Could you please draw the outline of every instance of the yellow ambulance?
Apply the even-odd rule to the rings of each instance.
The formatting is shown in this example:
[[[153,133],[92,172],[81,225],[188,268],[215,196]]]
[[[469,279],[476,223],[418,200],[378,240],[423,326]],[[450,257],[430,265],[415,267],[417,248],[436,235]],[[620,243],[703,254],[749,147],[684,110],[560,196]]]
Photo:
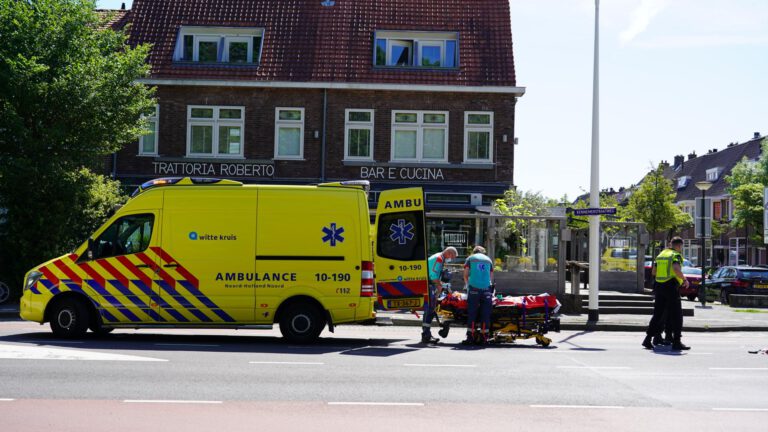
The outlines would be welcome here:
[[[378,300],[385,307],[422,307],[427,290],[426,256],[423,191],[418,187],[380,192],[376,224],[372,226],[367,197],[368,181],[337,182],[310,186],[246,185],[232,180],[186,178],[155,179],[140,186],[129,201],[84,243],[73,252],[40,265],[27,273],[21,301],[21,318],[41,323],[49,322],[56,337],[80,338],[89,330],[104,334],[116,328],[166,327],[217,328],[270,328],[277,323],[284,337],[294,342],[312,342],[327,325],[331,332],[337,324],[375,321],[375,304]]]

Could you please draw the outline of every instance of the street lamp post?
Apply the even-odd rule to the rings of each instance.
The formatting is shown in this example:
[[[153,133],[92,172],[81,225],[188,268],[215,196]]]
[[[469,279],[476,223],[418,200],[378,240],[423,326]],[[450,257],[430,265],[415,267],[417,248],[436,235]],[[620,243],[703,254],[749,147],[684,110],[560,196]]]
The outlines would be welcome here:
[[[708,181],[700,181],[695,183],[695,185],[702,193],[702,201],[701,208],[697,210],[701,213],[698,215],[699,219],[700,232],[698,233],[701,241],[700,263],[701,269],[701,281],[699,291],[699,299],[702,307],[705,307],[706,301],[706,291],[705,254],[705,245],[706,227],[705,218],[706,212],[705,208],[706,204],[705,195],[706,197],[706,191],[710,189],[713,183]]]

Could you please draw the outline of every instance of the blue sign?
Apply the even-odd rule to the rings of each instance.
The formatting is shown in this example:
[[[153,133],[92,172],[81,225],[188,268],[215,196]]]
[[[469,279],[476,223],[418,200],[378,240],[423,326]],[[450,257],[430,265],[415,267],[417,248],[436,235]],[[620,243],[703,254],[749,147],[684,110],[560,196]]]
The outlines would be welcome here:
[[[573,213],[577,216],[582,216],[603,215],[611,215],[616,214],[617,210],[616,208],[588,208],[584,209],[574,209]]]

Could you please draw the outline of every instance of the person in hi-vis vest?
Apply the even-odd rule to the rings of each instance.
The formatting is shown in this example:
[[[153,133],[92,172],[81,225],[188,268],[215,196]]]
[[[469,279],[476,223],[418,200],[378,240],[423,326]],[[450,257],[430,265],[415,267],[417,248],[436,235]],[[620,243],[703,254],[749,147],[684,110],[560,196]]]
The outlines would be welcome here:
[[[687,350],[691,348],[681,343],[681,334],[683,321],[682,314],[682,308],[679,291],[680,286],[687,287],[689,283],[685,278],[681,269],[683,261],[682,251],[683,241],[680,237],[674,237],[670,243],[670,247],[662,251],[656,259],[656,270],[655,274],[656,288],[656,296],[653,315],[649,323],[646,336],[642,344],[646,349],[653,349],[652,338],[660,333],[665,324],[663,317],[667,316],[666,322],[672,334],[672,351]]]

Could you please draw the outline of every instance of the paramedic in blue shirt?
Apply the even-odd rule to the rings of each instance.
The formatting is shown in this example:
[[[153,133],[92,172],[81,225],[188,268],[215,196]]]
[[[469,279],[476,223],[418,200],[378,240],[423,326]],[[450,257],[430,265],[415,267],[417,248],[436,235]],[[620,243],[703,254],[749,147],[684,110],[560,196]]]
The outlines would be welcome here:
[[[445,262],[449,260],[454,259],[458,256],[458,250],[454,247],[448,247],[443,251],[435,254],[429,257],[428,261],[429,295],[428,302],[425,306],[423,317],[421,343],[437,343],[439,340],[431,335],[431,323],[436,315],[435,309],[437,304],[437,300],[442,290],[442,283],[441,278]]]
[[[493,261],[487,256],[485,248],[481,246],[476,246],[473,250],[473,254],[466,259],[464,267],[464,281],[468,291],[468,309],[467,324],[468,326],[466,343],[473,343],[477,340],[475,337],[476,322],[479,312],[482,335],[481,343],[485,343],[488,341],[493,294],[492,284],[493,276]]]

